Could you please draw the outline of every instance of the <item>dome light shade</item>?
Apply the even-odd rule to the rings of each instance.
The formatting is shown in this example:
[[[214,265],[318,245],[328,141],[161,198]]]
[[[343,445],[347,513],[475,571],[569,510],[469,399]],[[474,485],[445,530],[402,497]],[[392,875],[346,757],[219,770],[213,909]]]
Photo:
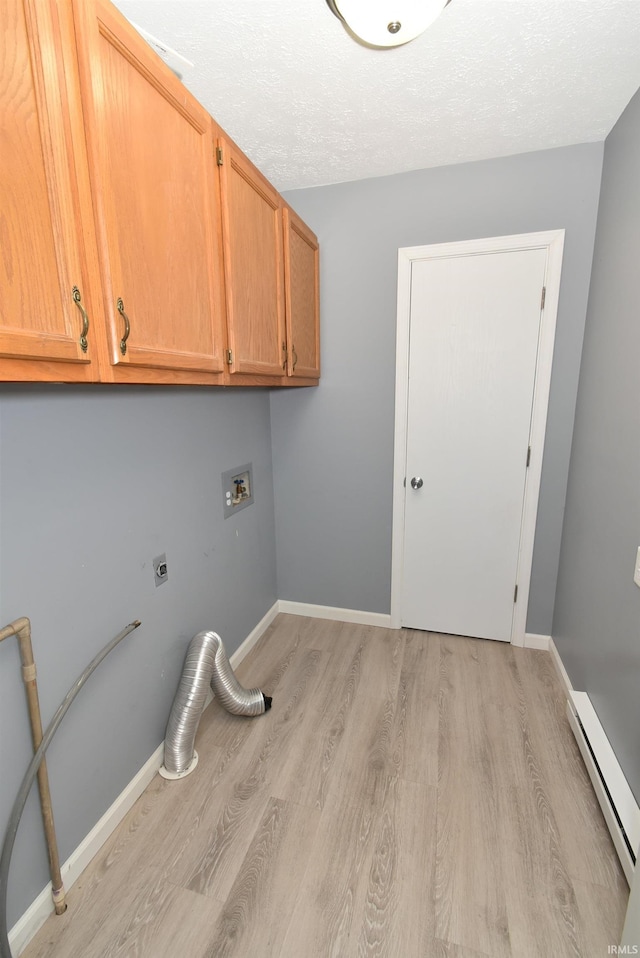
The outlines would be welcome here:
[[[402,45],[414,39],[427,29],[437,18],[450,0],[326,0],[334,14],[342,20],[350,33],[365,44],[376,47],[389,47]]]

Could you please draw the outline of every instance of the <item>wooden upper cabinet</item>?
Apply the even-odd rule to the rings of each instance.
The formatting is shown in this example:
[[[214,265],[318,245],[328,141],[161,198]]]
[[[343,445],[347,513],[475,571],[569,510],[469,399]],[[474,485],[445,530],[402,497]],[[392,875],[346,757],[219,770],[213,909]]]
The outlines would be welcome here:
[[[194,373],[223,373],[223,315],[224,297],[220,241],[216,224],[219,217],[211,117],[107,0],[74,0],[90,168],[92,178],[113,379],[120,381],[219,381],[221,377],[162,376],[162,369]]]
[[[251,377],[283,377],[286,366],[286,342],[284,308],[284,289],[281,197],[245,156],[230,142],[219,136],[217,144],[220,172],[224,261],[226,289],[229,376],[245,375]]]
[[[319,314],[319,251],[317,238],[301,219],[289,208],[285,207],[283,214],[284,220],[284,249],[287,341],[288,347],[287,376],[298,378],[317,379],[320,373]]]
[[[0,13],[0,380],[306,385],[319,375],[317,240],[285,203],[276,190],[230,140],[109,0],[1,0]]]
[[[48,0],[3,0],[0,10],[0,379],[85,381],[97,378],[95,320],[98,304],[91,299],[80,223],[82,202],[90,204],[75,176],[74,139],[81,133],[77,102],[78,83],[73,44],[73,27],[67,6]]]

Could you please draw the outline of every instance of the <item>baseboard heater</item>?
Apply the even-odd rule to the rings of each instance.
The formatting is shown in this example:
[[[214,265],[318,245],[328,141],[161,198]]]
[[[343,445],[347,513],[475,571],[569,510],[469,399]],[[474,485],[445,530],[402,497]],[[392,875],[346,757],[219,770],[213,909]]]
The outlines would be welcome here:
[[[640,843],[640,810],[587,693],[571,691],[567,706],[567,715],[596,794],[627,880],[631,884]]]

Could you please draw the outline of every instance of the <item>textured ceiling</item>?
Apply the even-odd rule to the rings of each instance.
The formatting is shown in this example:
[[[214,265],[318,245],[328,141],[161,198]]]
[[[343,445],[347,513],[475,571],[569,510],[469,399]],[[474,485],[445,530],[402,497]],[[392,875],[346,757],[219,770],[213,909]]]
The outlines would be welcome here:
[[[325,184],[604,139],[640,84],[640,0],[453,0],[436,23],[415,42],[390,50],[370,50],[353,41],[322,0],[115,0],[123,14],[195,64],[183,73],[184,83],[279,190]]]

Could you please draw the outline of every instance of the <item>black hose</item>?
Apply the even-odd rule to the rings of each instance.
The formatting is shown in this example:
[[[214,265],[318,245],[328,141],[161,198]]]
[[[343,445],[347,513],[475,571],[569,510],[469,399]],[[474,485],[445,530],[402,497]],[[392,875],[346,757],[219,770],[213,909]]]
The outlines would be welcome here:
[[[108,654],[128,635],[140,625],[140,621],[137,620],[130,624],[105,646],[90,663],[69,690],[43,735],[42,740],[29,765],[22,782],[10,814],[0,858],[0,958],[13,958],[8,937],[7,916],[7,897],[8,875],[14,844],[20,821],[30,789],[49,745],[63,718],[73,701],[92,673]]]

